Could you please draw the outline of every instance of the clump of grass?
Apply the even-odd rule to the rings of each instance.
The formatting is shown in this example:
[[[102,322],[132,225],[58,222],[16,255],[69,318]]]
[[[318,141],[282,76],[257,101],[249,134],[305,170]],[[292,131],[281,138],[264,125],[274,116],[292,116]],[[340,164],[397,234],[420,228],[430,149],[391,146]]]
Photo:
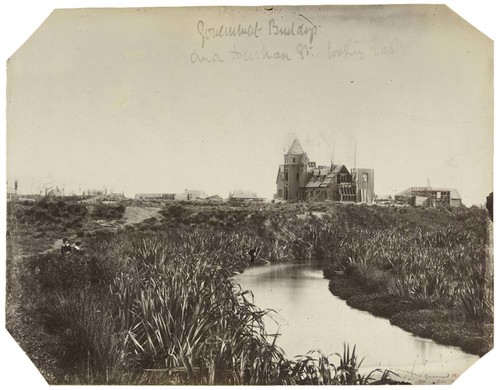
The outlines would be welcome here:
[[[320,351],[310,351],[304,355],[298,356],[296,360],[289,362],[289,370],[283,384],[314,385],[359,385],[382,384],[389,384],[397,382],[390,375],[397,376],[396,374],[388,370],[375,369],[367,374],[361,374],[360,370],[363,359],[359,361],[356,352],[356,346],[351,350],[349,344],[344,344],[342,355],[336,353],[340,361],[336,366],[331,360],[332,355],[326,356]]]
[[[460,303],[459,307],[462,313],[467,317],[473,320],[480,322],[488,321],[493,322],[493,304],[492,297],[488,296],[486,289],[486,285],[485,281],[473,280],[460,289],[457,293],[459,302]]]
[[[64,366],[73,376],[73,382],[88,384],[120,384],[127,375],[127,359],[124,338],[106,302],[98,301],[96,295],[89,292],[88,289],[80,290],[72,289],[63,293],[56,293],[46,307],[46,326],[50,327],[50,331],[56,334],[58,343],[61,347]]]

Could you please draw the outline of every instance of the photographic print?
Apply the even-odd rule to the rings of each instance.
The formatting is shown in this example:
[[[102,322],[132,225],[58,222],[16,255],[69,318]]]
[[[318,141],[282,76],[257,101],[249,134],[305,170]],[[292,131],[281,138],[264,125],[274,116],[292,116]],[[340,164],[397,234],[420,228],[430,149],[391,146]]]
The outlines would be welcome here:
[[[55,9],[7,61],[6,208],[6,329],[50,385],[302,385],[451,384],[493,347],[493,41],[445,5],[403,5],[242,6]]]

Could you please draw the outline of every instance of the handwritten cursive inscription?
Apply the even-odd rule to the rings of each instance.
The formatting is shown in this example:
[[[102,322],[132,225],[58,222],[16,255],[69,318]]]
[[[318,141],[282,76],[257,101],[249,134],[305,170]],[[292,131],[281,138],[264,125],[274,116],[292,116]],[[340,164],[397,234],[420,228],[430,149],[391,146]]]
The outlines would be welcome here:
[[[272,50],[268,49],[264,44],[261,48],[257,49],[247,49],[243,50],[237,49],[234,45],[230,53],[232,60],[250,62],[248,61],[268,60],[291,61],[290,53],[282,50]]]
[[[364,52],[357,46],[358,42],[350,39],[339,47],[334,47],[330,41],[328,41],[328,45],[327,52],[328,59],[343,58],[347,59],[350,58],[355,58],[361,60],[365,57]]]
[[[210,55],[201,55],[195,52],[192,52],[190,58],[191,63],[207,63],[224,62],[219,53],[214,53]]]
[[[296,24],[293,21],[291,24],[281,25],[276,22],[274,18],[269,21],[268,26],[268,31],[270,36],[298,37],[308,37],[310,44],[312,44],[315,37],[318,32],[318,27],[315,25],[307,25],[304,23]]]
[[[199,20],[197,23],[197,30],[199,35],[201,39],[201,48],[205,47],[206,42],[212,39],[246,37],[251,37],[257,39],[259,38],[259,34],[262,30],[258,21],[252,24],[244,25],[240,24],[231,26],[223,25],[216,27],[206,27],[203,20]]]
[[[189,56],[189,61],[194,64],[199,63],[208,64],[238,62],[277,61],[289,62],[298,60],[303,61],[324,60],[333,61],[359,61],[369,58],[381,58],[404,54],[407,48],[399,42],[398,37],[382,36],[349,37],[341,38],[333,36],[326,36],[320,25],[315,23],[305,15],[299,14],[299,20],[296,15],[290,20],[272,17],[268,19],[236,24],[211,24],[202,19],[197,21],[196,28],[200,42],[197,50],[193,50]],[[209,45],[212,40],[213,44]]]
[[[380,43],[380,41],[376,38],[372,38],[370,41],[369,48],[370,52],[375,56],[394,55],[398,53],[400,48],[399,41],[397,38],[389,42]]]

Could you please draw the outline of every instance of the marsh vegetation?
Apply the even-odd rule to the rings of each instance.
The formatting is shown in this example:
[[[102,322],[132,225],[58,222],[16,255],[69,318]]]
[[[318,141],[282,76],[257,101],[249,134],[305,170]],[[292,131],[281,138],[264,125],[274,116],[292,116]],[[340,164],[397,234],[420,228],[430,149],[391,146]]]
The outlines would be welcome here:
[[[388,371],[361,375],[355,350],[346,346],[342,354],[330,357],[311,352],[294,359],[287,358],[279,347],[279,339],[270,340],[263,321],[269,309],[255,307],[251,291],[244,291],[234,281],[233,276],[248,267],[250,248],[258,248],[258,261],[297,262],[320,257],[327,260],[325,276],[377,296],[382,304],[389,299],[407,308],[393,314],[443,311],[476,328],[474,336],[483,342],[483,350],[489,349],[492,306],[489,296],[486,269],[488,235],[486,213],[480,209],[434,210],[338,205],[265,205],[242,207],[188,203],[165,204],[158,215],[135,226],[117,226],[111,231],[93,231],[92,214],[112,221],[122,217],[125,207],[86,212],[77,207],[82,229],[73,233],[85,238],[85,253],[63,257],[58,252],[36,253],[21,258],[10,252],[11,286],[29,309],[30,322],[42,328],[46,339],[51,341],[58,369],[51,379],[52,383],[108,384],[353,384],[384,383],[392,379]],[[10,245],[21,245],[19,226],[36,234],[47,226],[42,222],[26,224],[32,205],[9,213]],[[8,308],[21,310],[15,303],[17,295],[11,294]],[[12,333],[17,324],[7,319]]]

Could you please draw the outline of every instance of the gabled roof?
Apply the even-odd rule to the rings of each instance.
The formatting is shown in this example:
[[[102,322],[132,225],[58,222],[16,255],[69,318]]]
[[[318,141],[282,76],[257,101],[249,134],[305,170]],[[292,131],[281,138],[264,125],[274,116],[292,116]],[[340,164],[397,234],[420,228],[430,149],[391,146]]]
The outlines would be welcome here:
[[[220,195],[216,194],[214,195],[208,196],[204,199],[211,200],[220,200],[218,199],[222,200],[223,199]]]
[[[333,169],[333,173],[337,174],[340,173],[343,169],[347,171],[348,172],[347,168],[343,165],[339,164],[335,165],[334,165]]]
[[[289,149],[287,154],[291,154],[298,155],[304,154],[304,151],[301,146],[298,140],[296,139],[295,139]]]
[[[63,196],[63,192],[59,187],[55,187],[55,188],[50,190],[46,195],[49,196]]]
[[[335,181],[335,177],[344,169],[346,169],[344,165],[333,165],[333,167],[321,166],[309,169],[308,172],[312,174],[311,178],[306,185],[306,188],[320,188],[328,187]]]
[[[230,196],[230,198],[243,199],[250,199],[257,198],[257,197],[256,193],[248,191],[240,190],[235,190]]]

